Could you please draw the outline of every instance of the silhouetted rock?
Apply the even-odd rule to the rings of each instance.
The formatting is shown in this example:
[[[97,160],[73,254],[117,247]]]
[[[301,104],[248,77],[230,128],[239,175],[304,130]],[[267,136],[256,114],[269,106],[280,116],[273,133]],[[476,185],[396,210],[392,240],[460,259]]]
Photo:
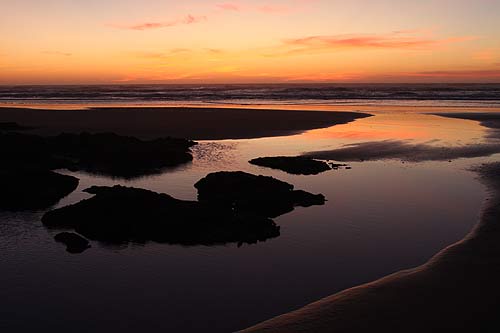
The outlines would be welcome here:
[[[57,203],[62,198],[74,191],[77,187],[79,182],[77,178],[71,176],[63,175],[51,171],[43,170],[34,170],[12,169],[0,168],[0,208],[8,210],[25,210],[46,208]]]
[[[18,169],[29,170],[49,170],[64,167],[66,162],[61,157],[54,154],[47,139],[40,136],[16,133],[0,133],[0,151],[2,155],[2,164],[0,168],[5,169],[9,168],[14,170]]]
[[[351,167],[345,164],[339,164],[330,162],[329,164],[330,166],[333,170],[337,170],[343,168],[345,168],[347,170],[353,169]]]
[[[295,203],[295,205],[303,207],[308,207],[316,205],[323,205],[325,202],[325,197],[321,194],[314,194],[301,190],[294,190],[296,191],[292,191],[292,196],[293,200]]]
[[[47,227],[58,228],[70,228],[89,239],[112,243],[125,243],[130,241],[141,242],[152,241],[188,245],[208,245],[230,243],[254,243],[279,236],[279,227],[270,219],[253,214],[237,212],[228,207],[199,202],[178,200],[166,194],[161,194],[146,190],[119,186],[109,187],[94,187],[84,190],[96,196],[75,204],[47,212],[41,220]]]
[[[26,127],[22,126],[15,122],[0,122],[0,131],[19,131],[31,129],[30,127]]]
[[[331,167],[325,162],[306,157],[293,157],[280,156],[276,157],[264,157],[252,159],[249,163],[260,166],[267,167],[284,171],[291,174],[306,175],[315,175],[326,171],[331,170]]]
[[[241,172],[219,172],[210,174],[196,183],[195,186],[198,191],[198,200],[216,205],[220,205],[231,208],[239,212],[247,212],[268,217],[276,217],[291,211],[297,206],[307,207],[313,205],[322,205],[325,201],[325,197],[321,194],[314,195],[303,191],[294,191],[294,186],[285,182],[276,179],[272,177],[254,175],[239,171]]]
[[[111,133],[93,134],[84,133],[80,134],[63,134],[52,137],[45,137],[15,133],[0,133],[0,150],[7,163],[14,167],[51,170],[49,169],[66,168],[74,171],[79,170],[119,177],[128,178],[158,172],[165,168],[175,166],[192,161],[190,148],[197,143],[189,140],[169,138],[163,138],[146,141],[131,137],[119,136]]]
[[[157,172],[165,168],[172,167],[192,161],[190,148],[197,143],[189,140],[170,138],[162,138],[151,140],[142,140],[132,137],[121,136],[111,133],[91,134],[83,133],[78,135],[72,134],[63,134],[50,138],[54,153],[65,157],[74,162],[67,166],[73,170],[78,169],[90,172],[127,178]]]
[[[62,243],[66,245],[66,251],[70,253],[75,253],[75,254],[84,252],[87,249],[91,247],[88,240],[74,233],[64,232],[59,233],[54,237],[55,241]]]

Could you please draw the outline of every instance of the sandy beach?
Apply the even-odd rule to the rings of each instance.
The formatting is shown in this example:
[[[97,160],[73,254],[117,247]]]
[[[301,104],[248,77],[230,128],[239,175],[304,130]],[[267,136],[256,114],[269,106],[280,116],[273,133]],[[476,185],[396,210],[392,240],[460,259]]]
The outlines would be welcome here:
[[[470,328],[473,323],[451,322],[458,312],[477,318],[493,313],[496,275],[490,272],[495,262],[495,251],[488,250],[491,233],[477,231],[464,241],[442,252],[425,265],[365,284],[397,271],[421,265],[437,252],[460,239],[470,230],[483,198],[482,189],[469,172],[459,170],[468,160],[498,152],[494,139],[488,139],[479,147],[470,139],[458,148],[446,149],[447,140],[464,127],[468,138],[482,138],[490,133],[475,122],[425,115],[376,115],[347,124],[309,131],[298,135],[227,142],[201,142],[195,148],[192,161],[177,168],[136,178],[118,178],[87,171],[63,171],[67,175],[80,179],[79,188],[60,202],[58,208],[88,198],[83,190],[95,185],[109,187],[119,184],[170,195],[182,200],[197,200],[193,185],[213,171],[239,170],[258,175],[270,175],[313,193],[325,195],[325,204],[317,207],[299,208],[276,219],[281,233],[260,244],[190,248],[153,242],[138,246],[134,244],[115,251],[91,239],[82,244],[85,252],[69,258],[65,254],[79,249],[63,248],[52,230],[39,227],[41,215],[27,215],[20,223],[14,214],[4,213],[6,223],[24,228],[22,237],[32,237],[23,243],[9,243],[11,226],[4,227],[3,237],[12,256],[30,256],[47,263],[50,272],[40,286],[27,283],[39,274],[36,268],[28,274],[16,274],[13,266],[7,266],[7,284],[40,295],[51,292],[55,301],[51,303],[67,320],[62,324],[48,313],[38,315],[48,300],[16,298],[5,307],[9,313],[23,313],[25,332],[34,327],[70,327],[83,313],[90,312],[89,320],[78,322],[86,329],[131,317],[139,318],[141,326],[127,326],[131,321],[123,321],[122,332],[141,329],[183,332],[233,332],[298,308],[324,297],[328,298],[250,329],[259,332],[319,332],[368,330],[373,327],[393,331],[421,331],[428,327]],[[101,110],[72,112],[16,109],[1,119],[7,132],[51,134],[64,130],[120,130],[122,134],[134,135],[140,132],[131,131],[132,116],[143,116],[139,110],[103,110],[109,117],[102,123],[97,121]],[[378,141],[382,146],[365,145],[363,151],[370,153],[369,162],[359,162],[359,151],[345,156],[352,169],[328,171],[314,176],[293,175],[249,163],[252,158],[267,156],[298,156],[302,153]],[[157,135],[169,135],[171,130],[183,135],[190,133],[189,126],[176,128],[167,120],[177,121],[176,115],[189,122],[188,109],[150,109],[144,122]],[[303,111],[293,118],[295,122],[279,122],[281,132],[286,126],[296,126],[294,132],[312,125],[298,119],[321,119],[322,123],[352,120],[358,113],[314,112]],[[249,111],[257,114],[244,116],[255,120],[255,125],[247,126],[247,135],[276,132],[276,123],[257,124],[259,120],[274,117],[275,111]],[[87,283],[103,271],[113,279],[98,279],[106,286],[90,300],[87,295],[97,292]],[[203,135],[232,135],[221,122],[213,124]],[[127,303],[133,296],[142,304],[155,304],[140,314]],[[62,276],[69,282],[66,293],[57,294]],[[480,170],[488,183],[498,168]],[[138,280],[151,285],[146,291],[132,288]],[[401,136],[401,129],[408,131],[420,142]],[[431,128],[437,125],[422,138],[414,130]],[[15,317],[8,316],[5,327],[15,327]],[[436,138],[441,139],[436,148],[425,143]],[[18,115],[35,114],[37,123]],[[231,119],[232,124],[240,129],[248,125]],[[5,288],[2,295],[7,298],[15,288]],[[450,134],[440,136],[443,128],[453,130]],[[102,259],[104,264],[97,271],[94,264]],[[223,120],[224,113],[216,109],[215,114]],[[474,304],[477,313],[472,313],[468,303]],[[211,111],[194,109],[194,114]],[[461,159],[448,164],[448,158]],[[236,277],[229,284],[227,275]],[[124,114],[126,122],[115,116]],[[166,312],[175,314],[164,320]],[[418,323],[405,330],[409,322]],[[160,125],[151,119],[166,121]],[[104,318],[101,309],[108,309]],[[64,217],[63,222],[75,220]],[[400,159],[411,161],[403,164]]]
[[[471,120],[480,122],[482,126],[489,128],[491,130],[489,137],[494,138],[500,138],[500,113],[477,112],[471,113],[458,112],[456,113],[450,113],[440,114],[438,115],[451,118],[464,119]]]
[[[45,135],[54,135],[63,132],[77,133],[84,132],[96,133],[101,132],[112,132],[119,135],[135,136],[141,138],[154,138],[166,136],[199,140],[242,139],[279,136],[295,134],[308,130],[327,127],[345,123],[370,116],[364,113],[345,112],[292,111],[215,108],[153,108],[94,108],[83,110],[47,110],[20,108],[0,108],[0,122],[15,122],[22,126],[35,128],[29,133]]]
[[[500,292],[498,285],[500,257],[500,249],[498,245],[499,230],[497,222],[500,215],[500,164],[485,165],[478,169],[480,176],[488,185],[491,191],[491,196],[485,203],[477,227],[462,241],[450,246],[439,253],[425,265],[388,276],[377,281],[347,290],[309,305],[301,309],[270,320],[240,332],[364,332],[371,331],[410,332],[470,332],[489,331],[500,328],[494,319],[498,312],[498,299]]]
[[[351,288],[320,300],[295,311],[274,318],[242,331],[246,333],[255,332],[285,332],[289,333],[308,332],[365,332],[370,331],[409,332],[424,332],[428,331],[451,332],[489,331],[500,328],[494,319],[499,309],[498,300],[500,289],[497,282],[500,276],[500,249],[498,242],[500,231],[498,224],[500,213],[500,163],[496,162],[477,166],[473,170],[487,187],[490,194],[483,204],[476,227],[462,240],[442,250],[425,264],[415,268],[398,272],[370,283]],[[377,152],[371,151],[369,157],[375,159],[398,158],[411,155],[411,150],[416,147],[401,147],[400,143],[383,142]],[[450,117],[481,121],[481,125],[497,130],[498,118],[495,114],[478,114],[454,114]],[[377,147],[371,144],[361,147],[357,146],[329,153],[329,157],[342,156],[346,160],[359,159],[358,153],[366,157],[366,152]],[[441,159],[433,149],[417,149],[417,161]],[[492,129],[490,137],[495,138],[498,132]]]

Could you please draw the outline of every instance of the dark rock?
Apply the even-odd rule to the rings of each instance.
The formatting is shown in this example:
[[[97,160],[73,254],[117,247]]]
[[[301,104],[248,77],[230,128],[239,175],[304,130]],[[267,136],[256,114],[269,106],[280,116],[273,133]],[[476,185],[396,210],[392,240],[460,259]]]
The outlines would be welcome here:
[[[75,204],[48,212],[41,218],[45,226],[53,228],[70,228],[89,239],[112,243],[142,242],[153,241],[173,244],[192,245],[209,245],[231,243],[254,243],[279,236],[279,227],[270,219],[253,214],[237,212],[227,207],[200,202],[178,200],[166,194],[161,194],[142,189],[124,187],[120,186],[108,187],[94,187],[85,190],[95,196]]]
[[[316,205],[323,205],[325,202],[325,197],[321,194],[314,194],[301,190],[294,190],[296,191],[292,191],[292,198],[296,205],[303,207],[308,207]]]
[[[248,163],[260,166],[281,170],[291,174],[304,175],[315,175],[326,171],[331,170],[331,167],[325,162],[306,157],[290,157],[280,156],[278,157],[264,157],[253,159]]]
[[[90,172],[127,178],[158,172],[168,167],[172,167],[192,161],[190,148],[197,143],[189,140],[170,138],[162,138],[151,140],[142,140],[132,137],[121,136],[111,133],[93,134],[83,133],[79,135],[71,134],[62,134],[50,139],[54,153],[73,161],[69,166],[73,169],[79,169]]]
[[[218,172],[210,174],[196,183],[195,186],[198,191],[198,201],[229,207],[239,212],[245,212],[262,216],[271,217],[276,217],[291,211],[297,206],[307,207],[313,205],[323,205],[325,201],[324,195],[320,194],[315,195],[302,191],[294,191],[294,186],[285,182],[276,179],[272,177],[263,176],[259,176],[243,172]]]
[[[210,245],[230,243],[255,243],[280,236],[279,227],[269,218],[278,216],[292,210],[297,206],[308,207],[312,205],[322,205],[326,201],[322,194],[315,195],[304,191],[294,190],[292,185],[270,177],[258,176],[242,172],[221,172],[210,174],[195,185],[198,190],[198,201],[185,201],[176,199],[168,195],[141,189],[118,186],[110,187],[92,187],[85,190],[95,196],[75,204],[47,212],[41,220],[46,227],[72,229],[89,239],[118,244],[130,242],[144,242],[151,241],[187,245]]]
[[[43,170],[34,170],[12,169],[0,168],[0,208],[13,211],[24,210],[30,210],[46,208],[57,203],[62,198],[74,191],[77,187],[79,182],[77,178],[71,176],[63,175],[51,171]]]
[[[0,151],[2,155],[2,164],[0,167],[3,169],[15,169],[44,170],[49,170],[64,167],[64,160],[52,153],[49,143],[47,139],[39,136],[16,133],[0,133]]]
[[[15,122],[0,122],[0,131],[21,131],[25,130],[32,129],[31,127],[26,127],[22,126]]]
[[[84,252],[87,249],[91,247],[88,240],[78,235],[78,234],[66,232],[62,232],[57,234],[54,238],[56,242],[62,243],[66,245],[66,251],[70,253],[74,253],[75,254]]]
[[[80,134],[63,134],[52,137],[45,137],[15,133],[0,134],[0,150],[7,163],[14,167],[20,166],[24,168],[47,169],[66,168],[73,171],[80,170],[118,177],[128,178],[160,172],[165,168],[172,167],[189,162],[193,159],[189,148],[197,143],[189,140],[169,138],[164,138],[146,141],[131,137],[119,136],[111,133],[93,134],[84,133]]]
[[[330,167],[334,170],[337,170],[343,168],[347,169],[351,169],[351,167],[349,167],[349,166],[345,164],[329,163]]]

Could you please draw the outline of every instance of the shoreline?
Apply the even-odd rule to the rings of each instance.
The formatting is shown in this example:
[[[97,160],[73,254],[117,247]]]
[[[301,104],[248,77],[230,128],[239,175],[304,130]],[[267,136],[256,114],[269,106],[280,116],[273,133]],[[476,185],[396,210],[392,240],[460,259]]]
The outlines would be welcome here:
[[[500,277],[500,228],[497,223],[500,215],[500,162],[483,165],[476,170],[490,193],[483,205],[477,225],[460,241],[447,247],[439,252],[426,263],[416,268],[401,271],[372,282],[348,289],[310,304],[302,308],[266,321],[241,331],[241,333],[260,332],[272,333],[277,332],[297,333],[302,332],[358,332],[377,331],[412,332],[439,331],[479,331],[496,325],[491,320],[497,314],[500,289],[497,282]]]
[[[455,113],[443,114],[436,114],[439,116],[451,118],[476,121],[480,123],[484,127],[488,128],[490,132],[487,137],[491,139],[500,139],[500,114],[496,113],[478,112],[473,113],[453,112]]]
[[[244,333],[263,332],[269,333],[280,332],[292,333],[305,332],[325,333],[330,332],[355,332],[378,331],[413,332],[438,331],[472,331],[491,330],[492,321],[499,308],[497,300],[500,296],[500,286],[496,283],[500,278],[500,227],[497,223],[500,216],[500,162],[493,162],[473,168],[480,180],[487,188],[489,194],[483,203],[477,224],[463,239],[441,250],[423,265],[386,276],[374,281],[344,290],[298,309],[263,322],[238,332]],[[470,114],[457,113],[449,115],[439,114],[441,116],[478,121],[489,130],[488,138],[494,142],[499,137],[500,119],[498,114],[474,113]],[[371,156],[376,160],[382,160],[395,155],[390,146],[396,145],[396,152],[412,154],[416,147],[399,147],[397,142],[382,142],[383,146],[378,148],[368,143],[367,148],[372,150]],[[363,145],[344,148],[347,153],[353,153],[345,160],[352,160],[354,156],[365,151]],[[423,149],[421,160],[432,160],[435,152],[431,149]]]
[[[279,110],[213,108],[92,108],[85,110],[59,110],[0,107],[0,122],[13,122],[19,125],[34,128],[26,132],[41,135],[54,135],[63,132],[75,133],[88,132],[92,133],[107,132],[112,132],[119,135],[132,136],[149,139],[168,136],[196,140],[246,139],[281,136],[297,134],[310,130],[348,123],[358,119],[370,117],[370,114],[357,112],[334,112],[312,111]]]

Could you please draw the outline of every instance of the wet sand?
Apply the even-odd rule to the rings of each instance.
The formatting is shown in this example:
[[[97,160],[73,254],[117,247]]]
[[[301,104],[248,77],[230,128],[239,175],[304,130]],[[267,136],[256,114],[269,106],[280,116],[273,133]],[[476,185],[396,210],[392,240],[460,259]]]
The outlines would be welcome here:
[[[240,332],[292,333],[305,332],[366,332],[370,331],[403,332],[464,332],[495,331],[500,329],[500,323],[496,319],[500,305],[498,301],[500,297],[500,227],[498,223],[500,215],[500,162],[478,166],[475,170],[489,190],[489,198],[485,201],[476,226],[464,239],[442,250],[424,265],[411,269],[398,272],[373,282],[348,289],[308,305],[298,310],[271,319]],[[481,121],[486,127],[495,128],[491,123],[496,121],[497,116],[475,115],[454,115],[454,117]],[[385,159],[388,154],[383,148],[379,154],[372,154],[375,159]],[[384,142],[384,147],[392,152],[391,142]],[[435,156],[435,152],[431,149],[430,156]],[[396,148],[401,145],[396,142]]]
[[[470,158],[488,156],[495,154],[500,153],[500,142],[496,142],[455,146],[436,146],[424,143],[414,144],[406,141],[398,140],[385,140],[383,141],[373,141],[346,145],[338,149],[305,153],[304,156],[319,159],[333,160],[339,162],[346,162],[376,160],[384,160],[393,159],[412,162],[435,161],[444,161],[465,158]]]
[[[132,136],[143,138],[153,138],[169,136],[197,140],[243,139],[289,135],[303,132],[308,130],[328,127],[339,124],[345,124],[358,119],[370,116],[364,113],[346,112],[296,111],[212,108],[142,108],[92,108],[85,110],[46,110],[22,108],[0,108],[0,122],[14,122],[22,126],[35,127],[30,133],[45,135],[54,135],[63,132],[77,133],[84,132],[96,133],[101,132],[112,132],[116,134]]]
[[[491,113],[481,112],[467,113],[461,112],[459,113],[455,113],[437,114],[437,115],[445,117],[461,119],[479,121],[481,125],[490,129],[489,138],[500,138],[500,113]]]
[[[499,330],[500,324],[496,319],[500,305],[498,301],[500,294],[500,227],[497,220],[500,215],[500,162],[479,167],[477,172],[490,189],[490,197],[485,202],[477,227],[463,240],[441,251],[427,263],[419,267],[399,272],[370,283],[346,290],[311,304],[301,309],[275,318],[240,332],[278,332],[282,333],[309,332],[321,333],[326,332],[452,332],[474,332]]]

